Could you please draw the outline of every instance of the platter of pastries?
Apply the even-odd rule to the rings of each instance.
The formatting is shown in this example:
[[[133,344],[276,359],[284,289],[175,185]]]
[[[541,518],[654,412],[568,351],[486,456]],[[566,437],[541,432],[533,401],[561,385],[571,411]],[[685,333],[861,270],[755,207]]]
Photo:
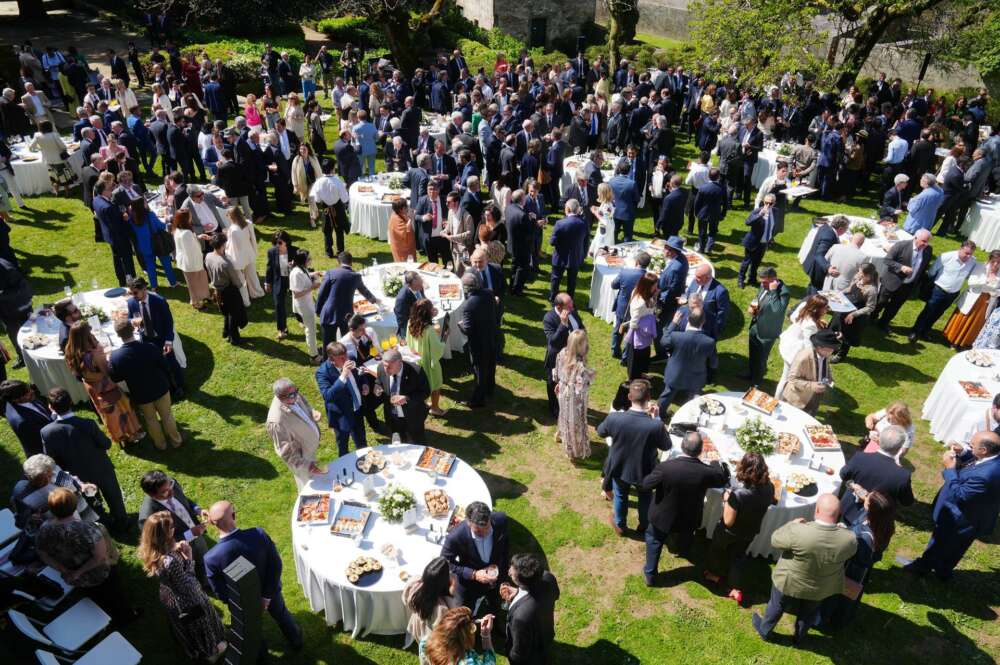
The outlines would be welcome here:
[[[373,193],[375,188],[371,185],[362,184],[357,186],[357,191],[361,193]]]
[[[416,468],[425,472],[434,471],[441,475],[445,476],[449,475],[456,461],[455,455],[432,447],[426,447],[421,454],[416,464]]]
[[[349,501],[344,501],[337,512],[330,530],[332,534],[352,538],[363,534],[372,512],[366,505]]]
[[[297,520],[300,522],[324,522],[329,519],[330,503],[330,494],[313,494],[311,495],[303,495],[300,500]]]
[[[690,268],[694,268],[701,265],[701,264],[705,263],[705,259],[700,255],[696,253],[692,252],[686,252],[686,257]]]
[[[384,193],[381,197],[381,202],[393,203],[402,199],[402,195],[397,193]]]
[[[725,414],[726,408],[722,402],[716,399],[708,397],[705,397],[700,400],[699,407],[700,411],[710,416],[719,416]]]
[[[367,300],[358,300],[353,303],[354,312],[362,316],[367,316],[378,312],[378,306],[375,304]]]
[[[435,488],[424,492],[424,502],[428,512],[433,517],[444,517],[448,515],[450,507],[450,503],[448,495],[444,490]]]
[[[702,432],[702,451],[699,457],[701,461],[708,463],[721,460],[720,454],[714,443],[708,435]]]
[[[437,262],[426,261],[421,263],[418,267],[419,270],[423,270],[429,272],[435,273],[443,270],[443,267]]]
[[[620,256],[608,254],[605,258],[606,262],[608,266],[616,267],[620,267],[624,265],[624,258]]]
[[[744,394],[741,401],[746,405],[760,411],[770,416],[777,407],[779,403],[777,399],[765,392],[751,386]]]
[[[965,355],[965,359],[974,366],[985,368],[992,367],[994,364],[992,357],[982,351],[974,349],[969,351]]]
[[[800,472],[790,472],[784,480],[784,485],[787,490],[798,495],[806,488],[815,483],[812,477],[807,474]]]
[[[788,432],[779,432],[777,436],[777,442],[775,450],[778,454],[795,455],[801,451],[801,439],[796,434]]]
[[[356,463],[357,469],[363,473],[368,474],[374,474],[379,472],[386,467],[386,460],[385,456],[381,451],[375,450],[369,450],[366,454],[357,458]]]
[[[836,435],[830,425],[810,425],[805,427],[805,433],[810,443],[815,450],[826,450],[839,449],[840,445]]]
[[[460,285],[456,284],[439,284],[438,289],[440,299],[460,299]]]
[[[992,394],[983,384],[977,381],[960,381],[958,382],[969,398],[979,400],[988,400],[992,399]]]
[[[345,572],[348,581],[357,586],[369,586],[378,581],[382,574],[383,570],[382,564],[375,558],[363,556],[359,556],[349,563]]]

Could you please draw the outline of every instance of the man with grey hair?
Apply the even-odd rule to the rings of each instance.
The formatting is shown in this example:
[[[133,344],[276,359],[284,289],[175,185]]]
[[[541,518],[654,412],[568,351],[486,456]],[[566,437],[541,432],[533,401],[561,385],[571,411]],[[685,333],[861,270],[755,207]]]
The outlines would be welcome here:
[[[382,353],[382,361],[378,367],[374,394],[382,399],[385,419],[390,433],[399,434],[403,442],[421,443],[425,442],[425,422],[428,412],[428,408],[425,402],[430,396],[429,382],[423,370],[417,365],[403,360],[401,353],[394,348]]]
[[[842,481],[840,510],[843,521],[850,526],[864,517],[863,503],[865,498],[871,491],[878,491],[892,499],[900,506],[908,506],[915,502],[911,484],[911,471],[899,465],[896,459],[907,440],[907,432],[897,425],[889,425],[869,432],[869,440],[874,439],[878,442],[878,450],[870,453],[860,452],[855,454],[840,471]]]
[[[939,188],[934,174],[926,173],[920,177],[920,184],[922,191],[911,199],[906,205],[907,216],[902,228],[907,232],[912,234],[921,229],[931,229],[936,219],[938,210],[940,207],[944,197],[943,191]]]
[[[461,280],[466,293],[466,298],[462,312],[462,318],[459,324],[460,329],[467,338],[467,350],[476,381],[472,396],[466,403],[470,408],[479,408],[484,406],[486,398],[493,394],[495,387],[495,378],[497,359],[497,351],[500,346],[497,306],[497,302],[492,292],[483,288],[482,279],[478,271],[469,270],[463,275]]]
[[[273,396],[266,420],[266,429],[272,439],[275,452],[285,463],[292,473],[298,489],[301,490],[311,477],[326,471],[317,465],[317,453],[321,438],[319,423],[321,416],[320,412],[312,408],[290,379],[283,377],[276,380],[272,385]]]
[[[420,273],[414,270],[409,270],[404,273],[404,286],[400,290],[395,299],[394,312],[397,322],[397,337],[405,338],[410,316],[410,310],[415,302],[425,298],[423,281]]]
[[[587,251],[589,231],[588,225],[580,215],[580,203],[575,199],[570,199],[565,203],[564,211],[566,216],[554,224],[549,243],[552,247],[551,271],[549,297],[550,302],[554,301],[556,295],[560,290],[560,283],[564,272],[567,277],[566,292],[572,297],[575,293],[577,273],[584,260]]]
[[[931,235],[927,229],[921,229],[916,232],[911,240],[906,239],[898,241],[890,247],[884,260],[875,264],[879,274],[880,286],[876,308],[872,318],[883,332],[888,333],[891,322],[902,306],[908,299],[914,287],[920,283],[920,278],[929,267],[932,258]]]
[[[15,524],[23,526],[34,516],[38,517],[40,522],[44,520],[48,510],[47,500],[50,493],[60,487],[71,490],[77,497],[77,510],[81,520],[88,523],[98,522],[99,515],[89,506],[84,497],[84,491],[97,491],[96,485],[81,482],[69,473],[61,469],[49,455],[39,453],[28,457],[21,466],[25,477],[15,483],[11,498],[11,505],[15,514]]]

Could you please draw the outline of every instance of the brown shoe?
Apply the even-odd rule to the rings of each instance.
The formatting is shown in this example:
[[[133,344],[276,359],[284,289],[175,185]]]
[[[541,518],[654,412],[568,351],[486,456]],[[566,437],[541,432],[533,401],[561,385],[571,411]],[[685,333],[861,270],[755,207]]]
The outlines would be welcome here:
[[[624,537],[624,530],[615,523],[613,514],[608,517],[608,521],[610,525],[618,537]]]

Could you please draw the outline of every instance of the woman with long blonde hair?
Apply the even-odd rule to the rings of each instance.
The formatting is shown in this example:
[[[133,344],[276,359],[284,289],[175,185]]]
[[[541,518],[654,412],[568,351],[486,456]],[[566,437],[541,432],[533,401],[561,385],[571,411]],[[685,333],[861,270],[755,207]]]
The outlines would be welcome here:
[[[227,646],[224,630],[220,620],[208,597],[202,589],[195,574],[193,554],[188,542],[174,540],[173,516],[168,511],[160,511],[153,514],[144,522],[140,542],[136,552],[146,574],[159,580],[159,597],[166,610],[171,628],[189,659],[202,659],[214,664],[225,653]]]
[[[614,195],[613,191],[608,183],[601,183],[597,189],[597,201],[591,206],[591,210],[598,220],[597,231],[591,242],[589,252],[593,257],[601,247],[611,247],[616,244],[615,239],[614,205],[613,206]]]
[[[233,206],[227,210],[227,215],[232,223],[225,231],[229,238],[225,251],[236,269],[242,272],[244,276],[245,287],[241,290],[245,306],[249,306],[250,299],[262,298],[266,294],[259,281],[259,277],[256,270],[257,250],[257,241],[253,224],[245,216],[240,206]]]
[[[440,619],[428,638],[420,643],[419,654],[422,661],[426,659],[431,665],[496,665],[496,656],[493,648],[491,632],[495,615],[487,614],[481,621],[480,628],[484,653],[475,652],[477,625],[469,608],[461,606],[446,611]]]
[[[587,366],[587,357],[589,350],[589,343],[587,333],[581,329],[569,333],[566,347],[558,353],[553,374],[559,406],[556,440],[562,442],[564,450],[571,461],[588,457],[591,453],[587,420],[589,389],[597,371]]]

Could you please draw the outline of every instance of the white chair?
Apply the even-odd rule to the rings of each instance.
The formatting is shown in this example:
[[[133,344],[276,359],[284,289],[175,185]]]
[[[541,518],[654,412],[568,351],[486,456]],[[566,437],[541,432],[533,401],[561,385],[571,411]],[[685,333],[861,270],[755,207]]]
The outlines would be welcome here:
[[[0,545],[4,545],[11,541],[16,539],[21,533],[21,529],[16,527],[13,512],[9,509],[0,510]]]
[[[15,564],[9,560],[10,556],[18,542],[15,540],[0,548],[0,573],[15,577],[20,575],[24,569],[24,565]]]
[[[110,617],[89,598],[83,598],[46,625],[31,619],[22,613],[15,610],[8,610],[8,616],[14,626],[27,637],[46,646],[54,646],[64,651],[75,652],[109,625]]]
[[[60,573],[48,566],[38,573],[38,577],[44,577],[58,584],[62,590],[62,594],[57,598],[38,598],[35,602],[37,606],[46,611],[52,611],[72,592],[73,587],[65,582]]]
[[[58,657],[50,652],[36,649],[35,653],[40,665],[138,665],[141,660],[141,654],[118,632],[114,632],[105,638],[93,648],[76,661]]]

